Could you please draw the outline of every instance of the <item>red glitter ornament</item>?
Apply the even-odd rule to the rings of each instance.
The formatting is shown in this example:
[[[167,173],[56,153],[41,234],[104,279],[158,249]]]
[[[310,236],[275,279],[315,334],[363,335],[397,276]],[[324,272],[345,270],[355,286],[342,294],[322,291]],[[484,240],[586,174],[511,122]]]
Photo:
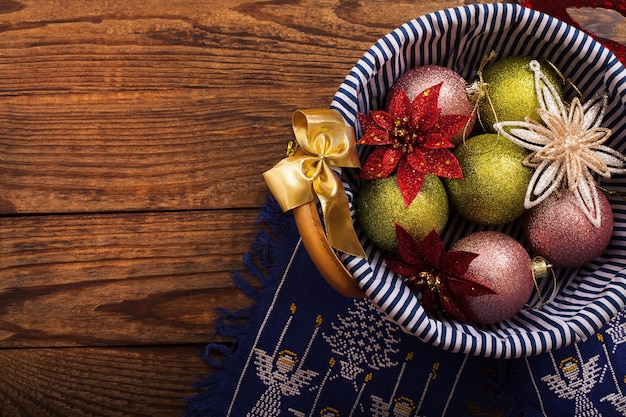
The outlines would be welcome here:
[[[387,111],[373,111],[367,114],[357,113],[363,132],[358,144],[378,146],[364,163],[361,173],[361,179],[372,180],[387,177],[397,170],[398,184],[407,208],[418,193],[427,174],[431,173],[437,176],[458,179],[463,179],[462,171],[454,155],[449,149],[454,147],[450,139],[455,136],[470,118],[462,115],[442,115],[437,103],[442,82],[425,90],[416,96],[412,102],[404,90],[399,90],[391,97]]]
[[[468,307],[468,298],[487,294],[495,294],[490,287],[466,278],[465,274],[472,261],[479,255],[465,251],[445,251],[443,244],[437,232],[433,230],[419,243],[407,232],[400,226],[396,224],[396,232],[399,248],[400,258],[388,258],[387,262],[392,271],[407,278],[406,284],[413,291],[420,291],[422,295],[421,303],[425,310],[431,314],[435,312],[438,303],[444,310],[459,320],[466,323],[472,323],[477,320]]]

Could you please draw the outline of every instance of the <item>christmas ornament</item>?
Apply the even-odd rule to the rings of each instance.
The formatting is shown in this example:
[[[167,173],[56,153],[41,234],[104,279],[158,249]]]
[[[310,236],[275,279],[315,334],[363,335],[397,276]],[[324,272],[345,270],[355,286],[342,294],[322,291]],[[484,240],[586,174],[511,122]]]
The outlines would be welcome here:
[[[442,115],[456,114],[468,116],[469,118],[461,130],[453,137],[449,140],[456,146],[459,145],[471,133],[475,123],[476,115],[474,111],[474,104],[470,101],[466,92],[466,80],[453,70],[442,66],[434,65],[417,66],[409,70],[402,75],[395,81],[388,94],[388,100],[396,94],[398,90],[404,90],[411,101],[419,94],[433,85],[442,84],[439,94],[438,103]]]
[[[538,62],[534,60],[529,63],[533,74],[539,105],[537,112],[545,125],[530,119],[498,122],[494,126],[498,132],[513,142],[532,151],[523,163],[535,169],[526,194],[524,204],[527,209],[540,203],[565,184],[575,196],[582,210],[594,226],[600,227],[602,221],[599,196],[592,172],[608,179],[612,173],[625,173],[626,158],[622,154],[602,144],[612,135],[610,129],[600,127],[608,101],[606,94],[597,95],[582,105],[577,96],[569,106],[561,99],[557,89],[545,74]]]
[[[542,202],[526,212],[523,217],[523,227],[524,235],[532,250],[544,257],[554,266],[567,267],[578,267],[584,265],[598,257],[604,250],[611,240],[613,229],[613,214],[609,201],[603,193],[598,193],[599,210],[602,220],[601,227],[596,227],[589,221],[579,205],[576,196],[571,191],[566,191],[558,195],[554,192]]]
[[[398,185],[397,176],[392,176],[376,180],[363,181],[357,193],[356,200],[356,217],[365,235],[380,249],[393,252],[397,251],[398,245],[396,238],[395,223],[400,224],[404,228],[416,239],[420,240],[432,230],[441,231],[447,223],[449,212],[449,204],[445,189],[439,178],[433,175],[426,175],[420,192],[408,207],[405,206],[404,200]]]
[[[488,132],[496,132],[492,124],[504,120],[518,120],[522,121],[528,118],[539,121],[540,118],[536,110],[539,106],[534,80],[533,72],[529,66],[532,58],[523,56],[512,56],[500,59],[496,61],[482,72],[482,79],[474,84],[478,90],[473,96],[478,102],[478,109],[479,119],[484,129]],[[559,95],[563,95],[559,75],[546,64],[544,64],[546,77],[550,78]]]
[[[531,170],[522,164],[527,154],[524,149],[499,135],[487,133],[470,138],[456,149],[455,155],[462,168],[464,179],[460,180],[443,179],[448,193],[451,205],[457,212],[470,221],[483,225],[494,225],[507,223],[516,219],[524,212],[524,197],[532,174]]]
[[[442,83],[425,89],[411,101],[404,90],[399,90],[390,100],[388,111],[373,111],[367,114],[358,113],[358,117],[363,133],[358,143],[366,145],[375,145],[376,147],[364,164],[361,173],[361,179],[370,180],[387,177],[397,170],[398,183],[407,208],[419,192],[426,175],[430,173],[443,177],[462,178],[461,169],[449,148],[455,146],[449,141],[467,122],[470,117],[459,115],[442,115],[437,103]]]
[[[524,247],[513,238],[503,233],[492,231],[481,231],[467,236],[456,242],[452,247],[451,251],[464,251],[479,254],[470,264],[464,278],[492,289],[496,293],[467,298],[468,309],[478,322],[486,324],[499,322],[508,319],[524,308],[534,289],[532,262]]]
[[[474,323],[476,318],[468,305],[469,298],[487,294],[494,294],[493,288],[467,278],[466,272],[471,264],[478,255],[467,251],[445,251],[443,244],[437,233],[433,230],[419,243],[398,224],[396,231],[399,244],[399,257],[387,258],[387,263],[391,270],[405,277],[407,286],[413,291],[421,291],[421,304],[427,312],[434,314],[438,305],[452,316],[465,323]]]

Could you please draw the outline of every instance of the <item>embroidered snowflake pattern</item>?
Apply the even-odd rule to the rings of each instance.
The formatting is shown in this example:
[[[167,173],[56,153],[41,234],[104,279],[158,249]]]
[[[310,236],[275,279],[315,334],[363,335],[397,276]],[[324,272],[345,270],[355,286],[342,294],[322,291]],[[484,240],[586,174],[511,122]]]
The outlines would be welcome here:
[[[597,227],[601,225],[600,202],[593,173],[608,179],[612,173],[626,173],[626,157],[604,144],[611,135],[611,130],[600,126],[607,106],[608,98],[606,94],[597,95],[583,104],[576,96],[569,106],[561,99],[555,88],[543,73],[538,62],[534,60],[530,62],[530,68],[534,72],[536,92],[540,107],[537,111],[545,125],[528,118],[524,121],[506,121],[494,123],[494,127],[498,133],[515,143],[531,151],[525,160],[524,165],[535,169],[525,196],[525,208],[529,209],[543,201],[550,195],[562,187],[566,187],[575,194],[579,205],[592,224]]]
[[[329,334],[323,333],[324,340],[329,344],[333,353],[339,356],[342,367],[341,372],[343,377],[349,380],[353,380],[367,368],[380,369],[397,365],[397,361],[393,358],[398,351],[399,340],[396,335],[397,329],[389,320],[380,320],[380,314],[368,299],[355,299],[355,310],[349,309],[345,317],[337,317],[338,321],[331,324],[333,332]]]

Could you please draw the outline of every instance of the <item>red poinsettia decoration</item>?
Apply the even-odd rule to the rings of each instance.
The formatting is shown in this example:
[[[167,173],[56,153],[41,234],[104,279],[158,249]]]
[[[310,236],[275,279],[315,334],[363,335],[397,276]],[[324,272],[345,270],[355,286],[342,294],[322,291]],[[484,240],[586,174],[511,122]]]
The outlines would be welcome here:
[[[359,113],[358,117],[363,131],[359,144],[378,146],[367,159],[361,172],[361,178],[368,180],[386,177],[397,171],[398,183],[407,208],[420,190],[426,175],[430,173],[446,178],[462,179],[463,175],[459,163],[449,148],[455,147],[450,139],[454,137],[468,121],[471,117],[463,115],[442,115],[442,109],[437,105],[442,82],[425,90],[414,98],[412,103],[405,90],[398,89],[390,99],[387,111],[376,110],[366,114]]]
[[[443,243],[435,230],[431,231],[419,244],[406,230],[396,223],[396,234],[399,246],[399,258],[388,258],[387,262],[392,271],[405,277],[407,286],[413,291],[420,291],[422,295],[421,303],[426,311],[433,314],[438,305],[452,316],[465,323],[474,323],[476,319],[468,307],[466,298],[470,296],[476,296],[496,293],[491,288],[464,278],[471,262],[479,255],[474,253],[463,251],[445,251]]]

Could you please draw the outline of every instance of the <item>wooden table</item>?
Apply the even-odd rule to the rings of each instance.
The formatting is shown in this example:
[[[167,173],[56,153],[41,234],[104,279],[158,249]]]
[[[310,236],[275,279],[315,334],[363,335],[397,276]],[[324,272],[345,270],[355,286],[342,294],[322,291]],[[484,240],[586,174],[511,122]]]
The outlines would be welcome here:
[[[254,219],[268,192],[260,174],[281,158],[291,134],[291,116],[296,109],[328,106],[337,87],[361,55],[378,39],[407,20],[431,11],[465,3],[461,0],[394,1],[356,1],[136,0],[95,2],[84,0],[3,0],[0,9],[0,416],[176,416],[186,405],[181,399],[196,394],[191,383],[212,371],[197,355],[212,338],[216,308],[240,309],[252,303],[231,284],[230,271],[244,269],[242,259],[258,227]]]

